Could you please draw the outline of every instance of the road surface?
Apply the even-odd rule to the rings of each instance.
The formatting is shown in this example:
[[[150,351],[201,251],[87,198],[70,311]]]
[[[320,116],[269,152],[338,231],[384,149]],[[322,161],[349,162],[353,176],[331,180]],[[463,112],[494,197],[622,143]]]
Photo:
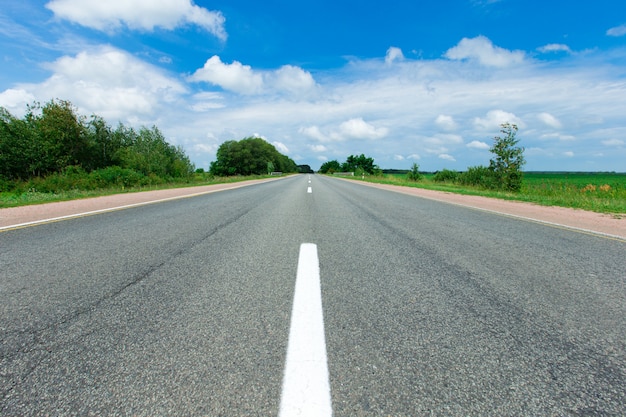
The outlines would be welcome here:
[[[286,415],[320,405],[325,415],[345,416],[626,415],[626,243],[622,240],[575,231],[372,188],[327,177],[300,175],[269,183],[0,232],[0,415],[205,415],[209,416]],[[298,346],[313,346],[314,371],[295,372],[295,385],[289,386],[288,370],[306,366],[306,359],[298,358]],[[315,387],[305,399],[293,395],[303,383]],[[316,317],[304,319],[304,330],[293,329],[299,311]],[[315,308],[317,290],[321,307]]]

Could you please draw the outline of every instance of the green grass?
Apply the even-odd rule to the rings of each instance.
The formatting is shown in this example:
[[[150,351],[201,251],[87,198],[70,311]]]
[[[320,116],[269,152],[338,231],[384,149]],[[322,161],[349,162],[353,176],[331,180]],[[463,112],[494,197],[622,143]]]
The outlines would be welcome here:
[[[478,195],[496,198],[529,202],[549,206],[557,206],[574,208],[603,213],[611,213],[617,215],[626,215],[626,173],[619,173],[529,172],[524,174],[522,190],[518,193],[488,190],[474,187],[461,186],[453,183],[443,183],[432,181],[432,175],[426,174],[420,182],[413,182],[406,180],[406,175],[400,174],[388,174],[381,177],[366,177],[365,181],[391,184],[437,190],[469,195]]]
[[[228,183],[232,183],[255,179],[270,178],[270,176],[243,176],[221,177],[213,177],[206,174],[195,174],[193,178],[185,182],[173,182],[149,186],[141,186],[130,187],[116,186],[107,188],[92,190],[87,190],[73,189],[65,191],[55,192],[41,192],[33,189],[26,191],[18,191],[0,192],[0,208],[5,208],[47,203],[110,195],[117,194],[176,188],[181,188]]]

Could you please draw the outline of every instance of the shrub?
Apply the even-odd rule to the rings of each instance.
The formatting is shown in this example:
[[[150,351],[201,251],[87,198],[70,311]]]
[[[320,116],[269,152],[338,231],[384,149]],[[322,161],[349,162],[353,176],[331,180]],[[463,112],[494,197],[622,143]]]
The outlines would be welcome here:
[[[483,166],[476,166],[474,167],[470,167],[464,172],[458,175],[457,180],[459,184],[464,185],[476,186],[480,187],[489,188],[494,188],[496,181],[492,170],[487,167]]]
[[[419,165],[415,163],[414,162],[411,168],[411,169],[407,174],[407,178],[409,181],[413,181],[415,182],[419,181],[422,177],[422,175],[419,171]]]
[[[433,177],[433,181],[440,182],[452,182],[456,181],[459,175],[457,171],[445,169],[441,171],[438,171]]]

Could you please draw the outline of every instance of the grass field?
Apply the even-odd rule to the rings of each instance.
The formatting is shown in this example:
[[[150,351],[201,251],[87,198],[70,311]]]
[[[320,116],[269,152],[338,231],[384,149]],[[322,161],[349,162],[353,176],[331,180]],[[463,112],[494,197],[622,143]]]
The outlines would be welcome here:
[[[543,205],[568,207],[618,215],[626,215],[626,173],[587,173],[565,172],[525,172],[521,193],[515,193],[487,190],[479,188],[462,186],[452,183],[435,182],[432,175],[426,174],[422,180],[417,182],[407,181],[404,174],[388,174],[381,177],[366,177],[366,181],[377,182],[439,190],[471,195],[480,195],[497,198],[530,202]]]

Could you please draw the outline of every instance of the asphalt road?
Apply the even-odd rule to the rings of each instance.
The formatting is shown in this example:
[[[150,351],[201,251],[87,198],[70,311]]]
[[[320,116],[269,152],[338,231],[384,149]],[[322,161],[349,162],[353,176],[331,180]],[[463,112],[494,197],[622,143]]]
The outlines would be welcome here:
[[[619,241],[376,189],[326,177],[301,175],[265,184],[0,233],[0,415],[138,415],[272,416],[279,411],[300,244],[317,244],[332,409],[335,416],[626,416],[626,243]]]

